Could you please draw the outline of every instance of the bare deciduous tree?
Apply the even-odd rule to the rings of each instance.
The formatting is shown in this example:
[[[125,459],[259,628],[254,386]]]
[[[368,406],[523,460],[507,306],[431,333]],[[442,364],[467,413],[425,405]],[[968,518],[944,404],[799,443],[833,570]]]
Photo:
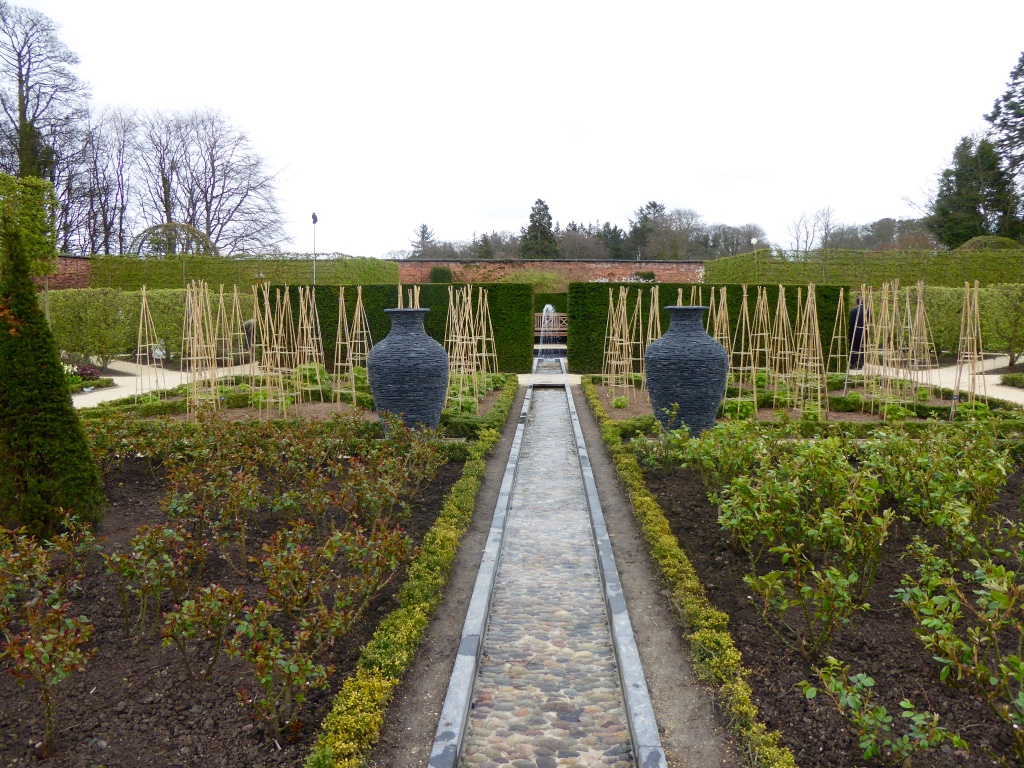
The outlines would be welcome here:
[[[791,250],[799,252],[808,252],[814,248],[818,239],[818,233],[815,219],[804,212],[787,224],[787,233],[790,238]]]
[[[16,6],[0,0],[0,106],[4,117],[5,167],[22,177],[31,176],[49,178],[58,158],[55,144],[68,142],[68,136],[83,113],[88,91],[71,69],[80,60],[57,36],[59,25],[43,14],[33,9]]]
[[[276,176],[267,172],[263,158],[252,150],[248,137],[218,112],[208,110],[182,114],[157,112],[142,118],[137,147],[139,180],[142,188],[140,215],[146,224],[172,223],[187,224],[206,234],[222,253],[275,252],[285,240],[280,212],[276,199]]]

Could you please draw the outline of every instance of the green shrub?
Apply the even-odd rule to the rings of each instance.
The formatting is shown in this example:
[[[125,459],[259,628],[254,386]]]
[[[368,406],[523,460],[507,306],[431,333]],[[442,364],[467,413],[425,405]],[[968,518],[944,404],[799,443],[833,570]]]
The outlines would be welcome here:
[[[882,405],[881,413],[886,421],[904,421],[910,416],[910,412],[906,408],[901,405],[893,403]]]
[[[36,299],[35,288],[29,276],[29,257],[20,231],[16,226],[10,202],[6,201],[2,224],[4,276],[0,284],[0,306],[9,316],[0,313],[0,468],[0,522],[15,528],[25,525],[35,535],[48,536],[60,530],[65,512],[75,511],[82,519],[97,521],[104,501],[99,475],[72,403],[56,344]]]
[[[1016,250],[1024,249],[1024,243],[1012,239],[1007,237],[995,236],[978,236],[970,239],[955,249],[958,252]]]
[[[1007,374],[1003,374],[1000,378],[1001,385],[1020,388],[1024,388],[1024,373],[1009,373]]]
[[[753,401],[749,400],[726,400],[719,406],[719,416],[723,418],[740,419],[749,419],[753,417],[755,413],[755,405]]]
[[[431,268],[429,275],[429,282],[436,284],[451,284],[453,281],[453,274],[451,268],[444,266],[435,266]]]
[[[618,409],[623,409],[628,407],[628,400],[625,396],[621,396],[613,399],[612,403],[612,407]]]
[[[829,409],[836,412],[857,412],[862,410],[863,403],[863,399],[860,393],[856,392],[850,392],[844,396],[829,396]]]

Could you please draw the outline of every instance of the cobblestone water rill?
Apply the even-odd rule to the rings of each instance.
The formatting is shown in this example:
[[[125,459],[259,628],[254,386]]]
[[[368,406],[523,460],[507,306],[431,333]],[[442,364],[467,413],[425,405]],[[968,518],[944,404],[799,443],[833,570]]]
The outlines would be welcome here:
[[[493,594],[462,764],[476,768],[554,768],[558,766],[596,766],[622,768],[633,765],[628,731],[573,433],[564,391],[538,389],[534,394]]]

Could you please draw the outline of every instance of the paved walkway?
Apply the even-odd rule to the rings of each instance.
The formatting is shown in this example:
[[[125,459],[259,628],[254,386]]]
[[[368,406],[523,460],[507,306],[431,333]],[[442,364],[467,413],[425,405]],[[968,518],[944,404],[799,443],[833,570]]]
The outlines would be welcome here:
[[[492,600],[463,757],[463,766],[533,768],[553,768],[557,765],[632,767],[628,730],[581,475],[564,390],[536,390],[527,427]]]
[[[187,372],[162,369],[151,369],[148,373],[144,367],[128,361],[117,360],[110,362],[104,376],[114,379],[114,387],[99,388],[87,393],[79,392],[72,396],[75,408],[92,407],[101,403],[145,393],[155,389],[171,389],[187,382]],[[219,375],[226,376],[250,373],[248,365],[219,369]]]

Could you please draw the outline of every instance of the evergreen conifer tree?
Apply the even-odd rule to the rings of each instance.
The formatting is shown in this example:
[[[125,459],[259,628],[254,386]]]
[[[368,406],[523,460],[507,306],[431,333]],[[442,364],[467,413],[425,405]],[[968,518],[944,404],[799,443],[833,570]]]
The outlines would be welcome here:
[[[932,212],[925,223],[939,241],[948,248],[955,248],[974,237],[992,235],[1016,238],[1024,232],[1020,214],[1021,200],[1015,189],[1011,178],[995,145],[986,138],[963,137],[954,152],[952,165],[941,173],[936,196],[932,203]]]
[[[94,522],[102,511],[103,497],[99,474],[71,400],[56,343],[36,298],[34,285],[29,276],[28,253],[8,200],[0,214],[0,259],[4,263],[0,283],[0,392],[0,523],[17,527],[24,525],[35,535],[48,536],[62,529],[63,514],[74,512]]]
[[[1024,185],[1024,53],[1022,53],[1015,67],[1011,72],[1006,92],[996,100],[992,112],[984,116],[992,126],[991,138],[1006,161],[1011,171],[1017,175],[1019,181]]]
[[[559,255],[559,246],[552,228],[552,219],[547,205],[542,199],[538,199],[531,210],[529,227],[523,229],[520,244],[520,254],[523,259],[557,259]]]

